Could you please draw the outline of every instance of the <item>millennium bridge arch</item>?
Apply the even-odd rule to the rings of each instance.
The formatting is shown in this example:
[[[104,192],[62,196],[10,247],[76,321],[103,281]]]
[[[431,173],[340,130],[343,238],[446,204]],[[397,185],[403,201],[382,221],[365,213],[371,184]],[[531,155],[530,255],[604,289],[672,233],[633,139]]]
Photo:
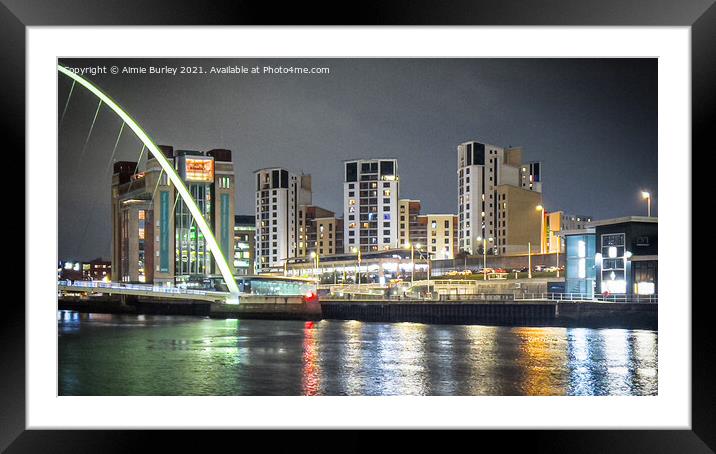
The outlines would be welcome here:
[[[209,247],[210,251],[229,290],[232,302],[238,302],[239,288],[232,274],[231,269],[218,244],[208,224],[202,215],[200,209],[192,197],[183,181],[174,168],[154,142],[138,123],[113,100],[92,83],[65,67],[58,65],[58,71],[83,86],[113,110],[132,130],[156,160],[160,163],[161,167],[173,184],[195,220]]]

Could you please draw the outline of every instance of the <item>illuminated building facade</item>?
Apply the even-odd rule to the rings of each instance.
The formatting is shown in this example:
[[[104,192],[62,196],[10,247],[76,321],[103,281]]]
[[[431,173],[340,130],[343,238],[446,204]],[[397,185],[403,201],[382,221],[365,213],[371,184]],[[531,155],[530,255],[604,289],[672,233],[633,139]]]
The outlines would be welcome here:
[[[399,229],[399,247],[409,247],[410,243],[414,243],[418,241],[416,238],[413,238],[417,233],[420,228],[418,224],[418,216],[420,215],[421,203],[419,200],[403,199],[399,199]]]
[[[206,241],[191,214],[157,161],[150,156],[143,171],[139,171],[138,163],[124,161],[115,163],[112,184],[112,207],[113,229],[112,256],[112,280],[124,282],[144,282],[168,286],[186,284],[219,274]],[[174,165],[209,225],[224,255],[231,258],[234,253],[233,231],[235,202],[233,165],[230,150],[217,149],[204,152],[183,150],[175,151],[171,146],[159,146],[162,152]]]
[[[541,165],[537,162],[522,165],[522,148],[506,148],[474,141],[458,144],[457,151],[458,196],[458,249],[469,254],[481,254],[483,247],[483,240],[487,240],[488,254],[506,254],[522,252],[527,250],[526,236],[523,231],[534,227],[531,222],[537,205],[541,205],[542,177]],[[537,225],[535,232],[538,244],[540,227]],[[508,198],[513,199],[515,203],[508,211],[508,205],[512,205]],[[520,225],[509,225],[511,220],[516,220]],[[529,206],[523,203],[529,201]]]
[[[399,179],[396,159],[387,158],[385,159],[373,159],[344,161],[344,252],[354,252],[358,250],[363,252],[385,250],[398,247],[399,239],[398,215]]]
[[[438,260],[453,259],[457,253],[458,239],[458,231],[457,233],[458,221],[457,216],[450,214],[428,214],[418,216],[418,224],[422,225],[421,232],[424,232],[424,238],[416,238],[415,240],[428,252],[429,256],[432,260]]]
[[[645,295],[657,293],[658,249],[658,221],[656,217],[633,216],[620,218],[596,221],[587,225],[594,228],[596,244],[595,264],[596,268],[596,290],[601,293],[607,292],[611,294],[638,294]]]
[[[565,238],[566,248],[565,291],[573,293],[624,295],[653,295],[658,293],[658,219],[654,217],[633,216],[590,222],[585,228],[563,231],[559,234]]]
[[[236,215],[234,227],[234,254],[233,261],[234,271],[236,275],[251,275],[255,273],[254,267],[255,251],[255,234],[256,230],[255,219],[253,215]]]
[[[296,257],[299,251],[299,206],[311,204],[312,195],[311,190],[311,175],[296,175],[283,168],[267,168],[255,171],[256,195],[256,212],[255,216],[256,236],[255,242],[256,260],[256,273],[267,272],[272,268],[283,266],[287,258]]]
[[[453,259],[457,253],[458,223],[456,214],[420,214],[421,204],[420,200],[399,199],[399,247],[408,248],[412,245],[418,249],[421,253],[425,253],[433,260]]]
[[[109,281],[111,277],[111,262],[99,258],[86,262],[67,261],[58,263],[58,279],[98,281]]]
[[[301,205],[299,208],[299,245],[296,257],[310,257],[313,252],[320,256],[331,255],[343,252],[343,218],[337,218],[334,212],[317,206],[309,205]]]
[[[570,293],[583,294],[590,298],[594,296],[594,292],[596,287],[596,270],[595,266],[596,244],[595,240],[594,229],[583,228],[578,230],[561,230],[560,235],[564,240],[566,252],[565,277],[565,293]]]

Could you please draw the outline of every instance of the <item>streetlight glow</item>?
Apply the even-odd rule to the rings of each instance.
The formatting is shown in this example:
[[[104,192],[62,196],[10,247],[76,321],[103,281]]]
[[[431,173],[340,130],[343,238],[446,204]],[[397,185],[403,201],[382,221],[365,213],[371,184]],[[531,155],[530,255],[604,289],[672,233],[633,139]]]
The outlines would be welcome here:
[[[647,216],[650,217],[651,215],[651,207],[650,209],[651,203],[651,196],[649,192],[645,191],[641,191],[642,198],[646,200],[647,202]]]

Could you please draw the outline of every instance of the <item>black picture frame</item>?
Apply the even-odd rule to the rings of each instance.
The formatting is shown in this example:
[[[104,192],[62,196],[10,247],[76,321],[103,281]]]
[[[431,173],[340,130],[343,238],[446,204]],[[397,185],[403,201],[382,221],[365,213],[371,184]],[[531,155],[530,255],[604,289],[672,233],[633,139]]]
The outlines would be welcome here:
[[[432,2],[428,1],[364,1],[345,8],[337,4],[311,4],[296,2],[279,7],[269,2],[223,1],[209,3],[191,0],[137,0],[105,1],[61,0],[0,0],[0,75],[2,94],[4,138],[9,150],[25,150],[25,30],[27,26],[98,25],[325,25],[502,25],[597,26],[691,26],[692,61],[692,149],[711,150],[709,118],[714,118],[716,102],[716,7],[713,0],[578,0],[509,0]],[[708,313],[708,299],[691,306],[691,293],[687,291],[681,304],[692,312],[692,426],[691,430],[614,430],[482,431],[465,437],[482,446],[501,446],[501,451],[512,451],[516,446],[552,452],[715,452],[716,432],[714,378],[714,338]],[[207,448],[206,439],[228,441],[230,446],[237,444],[236,435],[228,431],[208,437],[197,433],[173,431],[46,431],[25,429],[25,307],[18,298],[6,297],[0,324],[0,352],[2,368],[0,375],[0,448],[9,452],[125,452],[147,444],[147,438],[162,437],[162,441],[190,448]],[[322,433],[307,438],[296,434],[270,436],[260,432],[250,436],[274,450],[300,448],[324,438]],[[363,432],[334,431],[330,434],[339,444],[336,449],[371,449],[372,439]],[[453,434],[412,432],[399,434],[403,450],[448,437]],[[691,222],[684,219],[684,229],[691,229]],[[247,447],[247,434],[242,434],[242,444]],[[675,154],[690,160],[690,155]]]

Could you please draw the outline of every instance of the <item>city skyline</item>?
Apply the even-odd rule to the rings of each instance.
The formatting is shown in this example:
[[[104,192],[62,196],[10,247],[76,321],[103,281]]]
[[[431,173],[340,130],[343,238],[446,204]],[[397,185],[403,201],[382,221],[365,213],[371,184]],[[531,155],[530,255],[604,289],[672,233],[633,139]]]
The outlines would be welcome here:
[[[158,143],[185,149],[227,148],[232,150],[236,176],[236,214],[254,213],[253,171],[275,166],[312,175],[314,203],[341,214],[342,165],[344,160],[388,156],[395,157],[401,170],[401,198],[420,199],[425,212],[457,213],[455,150],[458,144],[469,140],[523,147],[525,161],[543,161],[548,184],[544,189],[545,208],[601,218],[645,214],[640,189],[652,192],[652,214],[657,216],[656,107],[656,60],[639,59],[611,60],[505,60],[441,59],[439,64],[427,59],[364,59],[236,60],[236,64],[299,64],[331,67],[330,75],[288,75],[202,78],[150,75],[115,76],[107,75],[88,76],[126,108]],[[60,134],[59,179],[60,257],[88,258],[109,255],[108,223],[100,212],[109,210],[109,194],[97,200],[97,191],[86,191],[86,187],[108,188],[102,181],[119,125],[101,116],[85,154],[81,149],[95,107],[89,97],[74,95]],[[70,66],[165,63],[178,60],[91,59],[61,61]],[[136,160],[141,149],[127,137],[118,147],[116,159]],[[58,111],[61,115],[71,85],[65,79],[59,81]],[[181,64],[210,64],[213,60],[181,60]],[[623,202],[618,206],[609,205],[619,195]],[[93,205],[97,214],[80,211]]]

